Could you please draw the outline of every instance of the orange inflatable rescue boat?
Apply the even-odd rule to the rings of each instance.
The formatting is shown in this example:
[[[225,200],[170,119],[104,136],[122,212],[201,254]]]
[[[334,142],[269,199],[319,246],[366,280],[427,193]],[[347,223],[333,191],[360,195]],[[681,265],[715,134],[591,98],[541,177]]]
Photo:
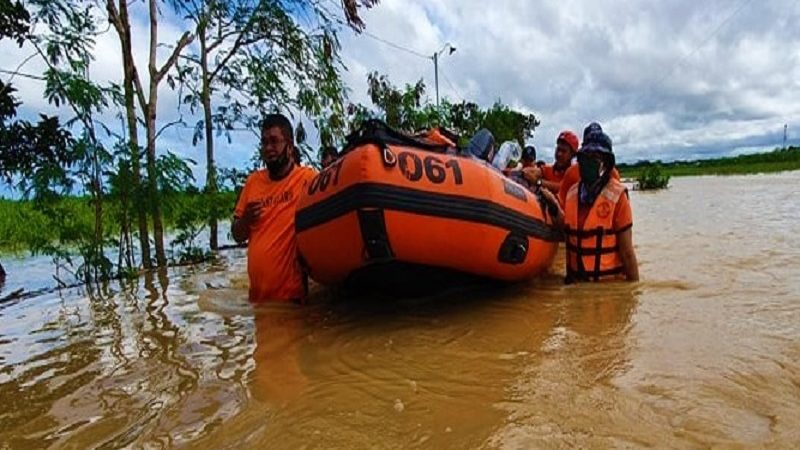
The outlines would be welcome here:
[[[438,129],[421,135],[411,136],[394,131],[380,121],[369,121],[350,137],[340,159],[320,172],[300,198],[296,215],[296,228],[299,251],[312,279],[321,284],[340,284],[368,268],[409,266],[450,270],[497,280],[516,281],[531,278],[547,269],[552,263],[561,236],[549,217],[542,199],[482,161],[459,151]],[[382,272],[391,278],[391,270]]]

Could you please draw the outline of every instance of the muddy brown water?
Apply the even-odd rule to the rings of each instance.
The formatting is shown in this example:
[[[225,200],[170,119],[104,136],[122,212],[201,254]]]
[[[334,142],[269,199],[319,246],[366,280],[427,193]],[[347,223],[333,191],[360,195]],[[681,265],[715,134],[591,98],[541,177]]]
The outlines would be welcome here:
[[[5,305],[0,310],[0,448],[620,448],[643,447],[692,448],[798,448],[800,444],[800,203],[795,198],[800,171],[773,175],[676,178],[669,190],[655,193],[633,192],[634,238],[641,267],[641,283],[563,286],[563,248],[550,275],[511,287],[466,286],[429,296],[390,300],[381,297],[348,299],[316,286],[309,307],[268,306],[254,311],[247,304],[244,252],[232,252],[219,264],[174,270],[144,279],[136,286],[113,285],[95,293],[71,290]]]

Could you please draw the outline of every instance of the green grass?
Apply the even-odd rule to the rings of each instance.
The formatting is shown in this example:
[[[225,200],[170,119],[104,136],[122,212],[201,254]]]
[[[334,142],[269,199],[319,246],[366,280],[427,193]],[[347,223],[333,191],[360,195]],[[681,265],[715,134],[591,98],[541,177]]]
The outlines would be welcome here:
[[[658,166],[662,174],[668,176],[725,175],[766,173],[796,170],[800,170],[800,147],[790,147],[783,149],[777,149],[771,152],[743,155],[738,156],[694,161],[679,161],[663,163],[659,162],[641,161],[634,164],[621,164],[617,167],[622,177],[635,179],[639,178],[648,167]]]
[[[55,242],[59,239],[59,231],[53,225],[53,221],[31,201],[20,201],[0,199],[0,253],[19,253],[29,250],[34,243]],[[167,229],[173,229],[180,216],[195,218],[194,222],[204,222],[200,208],[205,208],[204,201],[199,194],[182,193],[171,196],[163,201],[164,222]],[[87,197],[66,197],[57,205],[59,209],[69,211],[71,226],[84,230],[94,230],[94,210]],[[121,226],[116,219],[119,214],[119,203],[109,200],[104,203],[104,235],[110,238],[118,238]],[[217,197],[217,207],[232,214],[236,199],[236,192],[220,192]]]

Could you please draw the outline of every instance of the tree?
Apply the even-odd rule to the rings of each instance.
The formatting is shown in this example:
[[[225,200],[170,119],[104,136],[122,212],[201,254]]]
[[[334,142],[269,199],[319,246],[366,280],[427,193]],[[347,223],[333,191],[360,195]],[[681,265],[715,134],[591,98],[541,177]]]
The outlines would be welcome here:
[[[129,157],[129,163],[121,165],[122,169],[130,171],[130,177],[126,177],[130,184],[130,193],[140,199],[144,198],[142,185],[140,164],[141,160],[135,97],[138,92],[139,104],[145,103],[142,94],[141,84],[133,58],[132,47],[132,39],[128,9],[127,0],[119,0],[117,5],[114,0],[106,0],[106,9],[109,20],[114,27],[119,38],[123,63],[123,84],[124,100]],[[135,205],[138,222],[139,240],[142,264],[146,268],[150,268],[152,264],[150,252],[149,233],[147,218],[148,203],[139,200]]]
[[[17,114],[17,109],[20,103],[14,96],[15,88],[11,85],[0,81],[0,176],[6,184],[12,184],[15,177],[19,177],[23,180],[39,180],[42,187],[50,186],[67,182],[66,170],[73,162],[68,151],[71,141],[71,134],[61,128],[58,118],[43,116],[36,126],[27,121],[13,121]],[[13,3],[9,0],[0,0],[0,40],[11,38],[21,47],[28,37],[31,17],[29,13],[20,2]]]
[[[56,117],[41,116],[39,123],[34,125],[27,121],[19,120],[14,121],[19,103],[13,96],[15,88],[0,81],[0,176],[6,184],[12,185],[16,178],[20,181],[23,192],[30,193],[37,197],[58,196],[54,188],[69,186],[71,181],[68,175],[68,169],[75,163],[74,158],[70,151],[73,141],[71,134],[63,128]]]
[[[109,105],[108,99],[116,96],[114,87],[102,87],[91,81],[88,74],[92,48],[97,31],[92,13],[66,0],[30,0],[33,16],[19,3],[3,2],[0,23],[4,36],[14,37],[20,46],[25,42],[30,43],[47,67],[42,79],[46,82],[44,95],[54,106],[67,105],[75,115],[66,125],[81,124],[81,134],[75,138],[61,129],[57,120],[43,116],[39,125],[34,127],[26,122],[16,122],[5,128],[8,136],[2,141],[9,145],[2,150],[3,171],[7,181],[17,175],[23,194],[32,195],[41,208],[48,208],[50,220],[61,225],[59,238],[62,243],[76,244],[84,262],[79,268],[79,272],[86,281],[109,278],[111,266],[104,254],[103,211],[103,173],[110,157],[97,137],[95,115]],[[90,232],[72,220],[70,212],[58,207],[55,202],[60,195],[70,191],[74,180],[81,181],[94,209],[94,227]],[[11,96],[13,87],[2,86],[4,118],[13,117],[17,103]],[[57,258],[64,255],[64,250],[50,246],[47,251]],[[31,33],[31,22],[41,26],[36,34]]]
[[[527,138],[532,137],[535,129],[541,122],[533,115],[516,111],[498,101],[491,108],[483,110],[475,103],[463,101],[455,105],[444,98],[439,108],[429,103],[425,95],[425,86],[422,79],[412,85],[407,83],[402,90],[394,86],[386,76],[373,72],[368,75],[368,91],[372,104],[378,111],[374,111],[363,105],[350,105],[348,111],[351,130],[358,127],[363,120],[370,118],[382,118],[389,126],[408,132],[415,132],[432,127],[442,126],[451,130],[460,136],[460,145],[466,145],[470,137],[482,127],[490,130],[498,143],[508,140],[515,140],[522,146]]]
[[[481,126],[490,130],[493,134],[497,142],[503,142],[509,140],[516,140],[521,147],[524,146],[525,140],[532,137],[535,129],[541,122],[532,114],[525,114],[511,109],[498,100],[484,115]]]
[[[202,108],[202,119],[197,122],[193,142],[205,140],[207,174],[205,189],[212,206],[209,219],[210,248],[217,249],[217,221],[221,212],[214,208],[214,198],[218,190],[217,170],[214,158],[214,129],[229,131],[238,122],[251,127],[258,115],[247,115],[246,111],[263,111],[272,108],[294,107],[316,118],[327,112],[327,121],[318,121],[324,140],[341,129],[343,89],[336,65],[339,61],[333,15],[321,2],[297,1],[289,5],[268,1],[236,0],[208,0],[200,3],[172,0],[175,10],[191,22],[198,44],[192,52],[179,58],[178,77],[182,90],[188,91],[181,102],[189,105],[193,114],[197,108]],[[363,26],[357,10],[362,6],[371,7],[378,1],[350,2],[343,3],[347,24],[359,31]],[[302,12],[307,21],[313,22],[313,30],[307,31],[298,22],[296,10]],[[298,134],[302,136],[304,130],[298,126]],[[211,102],[218,105],[215,113]],[[293,94],[290,85],[296,90]]]
[[[149,83],[146,95],[130,51],[132,36],[130,32],[130,19],[123,4],[127,0],[119,0],[120,8],[111,0],[106,0],[106,9],[109,15],[109,20],[117,31],[123,50],[123,65],[126,76],[131,78],[140,107],[143,112],[146,136],[147,186],[149,204],[152,217],[157,266],[166,266],[167,260],[164,243],[163,217],[159,200],[156,146],[156,140],[158,136],[157,121],[158,88],[174,65],[182,50],[193,41],[194,35],[188,31],[184,32],[176,43],[167,59],[160,67],[157,65],[158,29],[159,12],[156,0],[147,0],[149,16],[149,43],[148,66]],[[132,110],[127,109],[129,128],[132,121],[131,116]],[[133,150],[133,141],[130,146]]]
[[[29,32],[30,24],[30,15],[23,5],[20,1],[13,2],[10,0],[0,0],[0,40],[6,38],[10,38],[17,41],[18,45],[22,46]]]

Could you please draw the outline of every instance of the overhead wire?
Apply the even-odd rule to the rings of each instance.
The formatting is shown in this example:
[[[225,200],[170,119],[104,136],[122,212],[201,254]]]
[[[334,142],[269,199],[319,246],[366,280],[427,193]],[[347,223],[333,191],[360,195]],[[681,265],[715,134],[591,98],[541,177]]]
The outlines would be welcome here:
[[[449,79],[446,74],[442,71],[440,71],[440,73],[445,80],[445,81],[451,89],[455,94],[457,98],[461,101],[465,101],[465,99],[460,93],[454,86]]]
[[[365,30],[366,31],[361,32],[365,35],[396,49],[424,59],[432,59],[432,56],[423,54],[414,50],[404,47],[400,45],[387,40],[373,34]]]

